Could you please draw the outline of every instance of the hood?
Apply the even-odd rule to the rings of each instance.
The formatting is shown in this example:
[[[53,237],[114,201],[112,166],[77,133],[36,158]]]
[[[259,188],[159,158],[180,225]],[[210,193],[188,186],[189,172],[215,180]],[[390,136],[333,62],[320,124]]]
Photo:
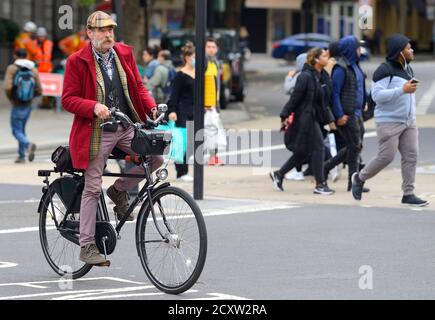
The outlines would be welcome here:
[[[168,68],[173,68],[173,64],[172,61],[168,60],[166,60],[161,64]]]
[[[36,67],[34,62],[27,59],[16,59],[14,63],[16,65],[20,67],[24,67],[29,69],[31,70]]]
[[[307,59],[307,55],[306,53],[302,53],[296,57],[296,70],[297,72],[301,72]]]
[[[405,36],[401,34],[393,34],[387,38],[386,44],[387,46],[387,60],[393,61],[396,60],[400,53],[406,46],[410,41],[410,39]]]
[[[351,64],[356,64],[359,60],[359,58],[356,51],[359,46],[359,42],[355,36],[346,36],[340,40],[338,45],[341,55],[346,58],[347,61]]]

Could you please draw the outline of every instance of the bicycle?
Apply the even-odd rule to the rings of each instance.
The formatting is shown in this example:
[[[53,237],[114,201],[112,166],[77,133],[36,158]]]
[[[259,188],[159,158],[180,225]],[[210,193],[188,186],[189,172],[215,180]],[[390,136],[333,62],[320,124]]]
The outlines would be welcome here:
[[[117,241],[121,239],[120,232],[130,214],[141,203],[136,223],[136,248],[143,268],[150,281],[161,291],[171,294],[179,294],[189,289],[195,284],[201,273],[205,263],[207,251],[207,232],[202,212],[192,197],[184,190],[171,186],[169,182],[164,182],[168,175],[166,166],[156,171],[156,179],[151,175],[145,154],[130,155],[113,152],[109,159],[125,159],[143,167],[144,175],[120,173],[106,173],[102,176],[123,177],[140,177],[146,179],[146,183],[132,201],[125,216],[119,222],[115,213],[115,225],[111,223],[103,192],[101,192],[98,205],[95,241],[100,253],[106,257],[114,252]],[[39,218],[39,234],[43,253],[51,268],[60,276],[70,276],[73,280],[85,276],[93,267],[79,260],[80,247],[79,242],[80,211],[81,195],[84,185],[84,171],[73,169],[63,171],[56,168],[52,170],[38,170],[38,176],[45,177],[42,197],[38,208]],[[166,105],[159,105],[159,117],[154,121],[147,119],[147,125],[132,122],[129,117],[117,110],[112,109],[111,114],[119,124],[122,119],[134,126],[135,134],[141,137],[154,148],[152,152],[156,154],[163,154],[163,148],[170,145],[170,132],[145,129],[148,127],[155,128],[162,120],[167,109]],[[50,183],[49,178],[52,173],[59,173],[60,177]]]

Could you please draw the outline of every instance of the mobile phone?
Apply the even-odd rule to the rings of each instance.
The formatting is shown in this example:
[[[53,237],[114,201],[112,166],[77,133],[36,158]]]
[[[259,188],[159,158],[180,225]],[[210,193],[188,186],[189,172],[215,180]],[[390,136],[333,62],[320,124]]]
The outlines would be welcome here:
[[[412,78],[411,81],[412,84],[416,84],[420,82],[420,81],[414,78]]]

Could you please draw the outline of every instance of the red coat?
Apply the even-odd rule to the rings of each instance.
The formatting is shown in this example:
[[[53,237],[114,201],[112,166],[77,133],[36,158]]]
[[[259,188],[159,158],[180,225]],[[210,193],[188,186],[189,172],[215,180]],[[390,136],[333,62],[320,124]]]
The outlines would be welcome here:
[[[69,143],[73,164],[76,169],[87,169],[89,160],[89,153],[92,130],[92,125],[94,118],[93,110],[96,103],[97,90],[96,69],[91,44],[88,44],[86,47],[70,56],[67,60],[63,86],[62,103],[63,108],[75,115],[70,135]],[[133,54],[132,47],[126,45],[121,43],[116,43],[114,47],[127,77],[128,89],[131,101],[141,119],[145,122],[146,114],[151,115],[151,108],[157,105],[152,97],[143,85]]]

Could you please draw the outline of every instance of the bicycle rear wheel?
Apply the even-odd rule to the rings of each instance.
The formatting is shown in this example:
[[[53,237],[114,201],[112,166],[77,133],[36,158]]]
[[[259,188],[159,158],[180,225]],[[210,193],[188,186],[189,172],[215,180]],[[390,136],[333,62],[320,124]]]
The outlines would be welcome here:
[[[82,277],[90,271],[92,266],[84,263],[79,260],[80,250],[80,246],[76,244],[78,241],[78,234],[71,232],[67,232],[65,237],[57,230],[54,218],[59,223],[64,219],[67,209],[61,197],[55,189],[50,187],[50,192],[52,196],[54,210],[52,210],[50,199],[49,192],[45,193],[42,200],[42,206],[39,221],[39,233],[42,249],[45,257],[51,268],[59,275],[68,278],[76,279]],[[67,228],[76,227],[80,224],[78,219],[79,213],[68,215],[67,223],[68,222]],[[67,237],[74,240],[74,242],[66,238]]]
[[[179,294],[189,289],[195,284],[201,273],[205,263],[207,250],[207,235],[205,223],[200,209],[191,196],[183,190],[173,187],[166,187],[157,191],[153,196],[153,201],[157,223],[164,235],[164,240],[157,230],[147,201],[140,209],[136,232],[137,248],[141,262],[146,274],[152,283],[161,291],[171,294]],[[166,219],[165,225],[162,213]]]

